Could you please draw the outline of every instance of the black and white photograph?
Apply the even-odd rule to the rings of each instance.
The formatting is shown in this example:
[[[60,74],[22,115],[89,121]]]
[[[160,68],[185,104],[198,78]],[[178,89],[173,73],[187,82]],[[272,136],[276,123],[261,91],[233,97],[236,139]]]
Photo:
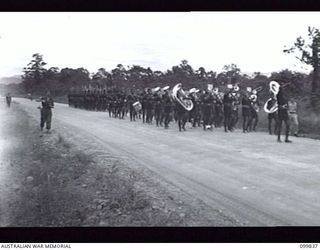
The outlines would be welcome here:
[[[220,12],[0,12],[0,228],[29,227],[35,228],[52,227],[246,227],[277,227],[320,226],[320,12]]]

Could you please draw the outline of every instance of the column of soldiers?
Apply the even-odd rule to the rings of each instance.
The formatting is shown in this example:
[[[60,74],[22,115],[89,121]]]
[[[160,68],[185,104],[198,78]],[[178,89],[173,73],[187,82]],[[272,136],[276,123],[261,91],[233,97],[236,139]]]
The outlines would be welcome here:
[[[212,130],[214,128],[224,127],[225,132],[233,131],[237,125],[239,118],[240,105],[242,105],[243,126],[243,133],[255,131],[258,121],[258,102],[256,93],[249,88],[241,95],[238,86],[229,84],[227,93],[220,92],[218,88],[214,88],[211,92],[207,89],[201,91],[195,88],[188,90],[188,97],[193,101],[193,107],[191,111],[185,110],[178,102],[174,101],[169,86],[162,88],[159,87],[142,91],[134,89],[126,90],[126,91],[117,89],[109,90],[86,90],[68,95],[69,106],[77,108],[95,111],[107,111],[109,116],[114,118],[123,119],[130,116],[130,121],[135,121],[139,118],[143,123],[150,124],[154,124],[168,129],[171,122],[176,122],[180,131],[185,131],[187,122],[189,122],[191,128],[201,127],[205,130]]]

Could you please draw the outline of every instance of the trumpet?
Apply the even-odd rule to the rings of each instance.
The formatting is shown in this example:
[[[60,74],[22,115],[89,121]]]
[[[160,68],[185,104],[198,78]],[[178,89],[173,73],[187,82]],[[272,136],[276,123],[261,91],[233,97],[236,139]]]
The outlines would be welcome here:
[[[172,95],[174,100],[178,102],[182,107],[188,111],[190,111],[192,110],[194,105],[192,101],[193,100],[190,100],[185,92],[182,88],[182,84],[181,83],[177,83],[179,84],[175,85],[172,91]]]
[[[261,86],[258,87],[252,90],[252,92],[256,92],[257,93],[263,90],[263,87]]]

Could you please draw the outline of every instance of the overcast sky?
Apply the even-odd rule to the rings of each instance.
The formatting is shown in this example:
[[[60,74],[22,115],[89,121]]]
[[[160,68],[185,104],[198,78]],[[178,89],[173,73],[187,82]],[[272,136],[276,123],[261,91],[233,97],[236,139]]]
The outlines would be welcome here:
[[[238,65],[242,71],[248,73],[258,71],[266,73],[287,68],[296,71],[311,70],[303,65],[291,55],[285,55],[282,51],[285,45],[291,46],[299,35],[307,36],[307,27],[312,26],[320,28],[320,12],[189,12],[177,13],[84,13],[7,13],[1,12],[0,17],[0,77],[21,74],[22,69],[31,59],[33,52],[42,54],[49,67],[56,66],[60,68],[69,67],[74,68],[83,67],[93,72],[102,67],[108,70],[115,68],[117,64],[130,65],[136,64],[146,67],[150,66],[154,70],[166,70],[186,59],[196,69],[202,66],[207,70],[221,71],[223,65],[234,63]]]

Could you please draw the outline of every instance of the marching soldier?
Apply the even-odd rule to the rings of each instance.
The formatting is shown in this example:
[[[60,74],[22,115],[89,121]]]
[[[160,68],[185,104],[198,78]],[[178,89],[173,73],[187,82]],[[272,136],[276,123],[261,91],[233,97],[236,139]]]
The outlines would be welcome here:
[[[251,119],[251,102],[249,98],[249,96],[251,92],[251,88],[249,87],[248,87],[246,92],[243,97],[242,100],[241,105],[242,103],[242,108],[243,126],[243,133],[244,133],[248,132],[249,122]]]
[[[187,112],[183,106],[177,103],[175,106],[176,111],[176,115],[179,129],[179,131],[182,131],[182,128],[185,132],[186,131],[185,126],[185,125],[187,121]]]
[[[146,121],[146,107],[147,97],[147,93],[142,93],[141,96],[142,114],[142,122],[145,123]]]
[[[219,93],[219,89],[218,88],[214,88],[213,91],[214,95],[213,96],[214,99],[213,104],[214,102],[213,109],[213,117],[214,125],[216,128],[220,127],[223,120],[223,103],[222,98],[224,98],[220,95],[223,93]]]
[[[157,128],[160,124],[161,126],[161,122],[162,106],[162,100],[160,96],[158,95],[160,94],[155,93],[154,98],[154,111],[156,123]]]
[[[240,96],[238,92],[239,90],[239,86],[237,85],[236,84],[233,88],[232,94],[232,98],[231,113],[231,121],[230,119],[231,128],[232,132],[234,128],[235,128],[239,118],[238,109],[239,111],[240,100]]]
[[[202,105],[203,123],[203,130],[205,130],[208,128],[210,128],[212,130],[211,118],[212,116],[212,108],[213,100],[212,96],[207,89],[206,91],[202,97]]]
[[[165,127],[163,128],[167,129],[169,128],[169,124],[171,120],[172,105],[171,100],[169,94],[169,92],[167,91],[164,96],[163,102],[164,104],[164,123]]]
[[[227,84],[229,85],[227,86],[229,90],[224,96],[223,100],[224,110],[224,126],[225,132],[228,132],[229,129],[231,132],[231,120],[232,104],[233,100],[232,93],[232,86],[231,84]]]
[[[192,127],[195,128],[197,124],[200,126],[200,122],[199,111],[201,103],[199,99],[196,95],[199,91],[199,90],[193,88],[189,90],[190,97],[193,103],[193,108],[190,112],[190,120],[192,123]]]
[[[151,89],[149,89],[145,100],[146,119],[146,123],[151,124],[152,124],[153,116],[153,98],[152,96]]]
[[[129,110],[130,121],[135,121],[136,114],[135,113],[135,107],[134,109],[133,105],[135,101],[135,99],[132,94],[133,93],[129,94],[127,98],[128,102]]]
[[[257,92],[258,91],[254,90],[253,89],[252,94],[249,98],[250,100],[250,112],[249,129],[251,131],[256,131],[256,127],[259,119],[258,120],[259,105],[258,101]]]
[[[289,122],[288,109],[288,101],[285,96],[284,93],[283,87],[280,86],[279,91],[277,95],[278,109],[278,142],[282,142],[281,140],[281,136],[282,122],[286,123],[285,124],[285,141],[286,143],[290,143],[292,142],[289,138],[290,126]]]
[[[277,112],[272,112],[274,113],[268,113],[268,130],[270,135],[272,135],[272,121],[274,121],[274,134],[277,134],[278,115]],[[270,102],[268,104],[267,108],[269,109],[278,101],[274,98],[272,98]]]

